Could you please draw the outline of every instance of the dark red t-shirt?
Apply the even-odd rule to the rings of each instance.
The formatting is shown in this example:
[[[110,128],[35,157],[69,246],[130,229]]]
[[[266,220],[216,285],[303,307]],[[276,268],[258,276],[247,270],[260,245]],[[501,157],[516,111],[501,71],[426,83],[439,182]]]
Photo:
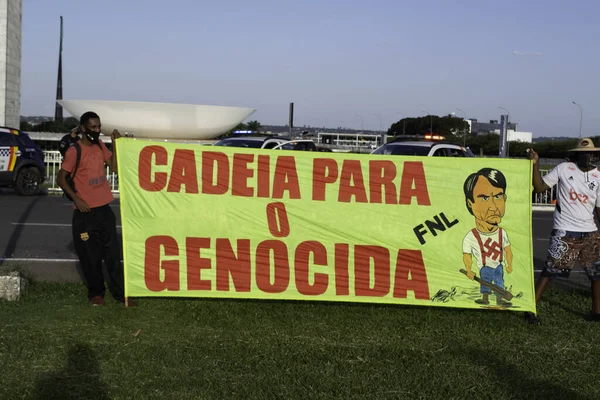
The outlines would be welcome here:
[[[99,140],[99,145],[95,145],[86,146],[80,140],[81,154],[80,164],[74,180],[75,186],[78,196],[84,200],[90,208],[100,207],[110,203],[114,198],[111,191],[109,182],[106,175],[106,168],[105,163],[112,155],[103,142]],[[65,155],[61,168],[69,173],[73,172],[75,167],[77,154],[74,146],[70,146]]]

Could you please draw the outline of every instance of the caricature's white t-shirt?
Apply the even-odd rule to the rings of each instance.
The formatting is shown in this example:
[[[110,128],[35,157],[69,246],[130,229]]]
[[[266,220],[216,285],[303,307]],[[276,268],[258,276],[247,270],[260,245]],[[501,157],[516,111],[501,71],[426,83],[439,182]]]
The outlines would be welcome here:
[[[506,255],[505,248],[510,245],[509,239],[506,230],[502,229],[502,242],[500,247],[500,229],[492,233],[485,233],[478,230],[477,231],[481,239],[481,246],[472,230],[467,233],[463,240],[463,254],[471,254],[475,259],[475,265],[480,269],[484,266],[483,261],[484,255],[486,259],[486,266],[494,268],[501,264],[506,266]],[[502,254],[502,262],[499,259]]]

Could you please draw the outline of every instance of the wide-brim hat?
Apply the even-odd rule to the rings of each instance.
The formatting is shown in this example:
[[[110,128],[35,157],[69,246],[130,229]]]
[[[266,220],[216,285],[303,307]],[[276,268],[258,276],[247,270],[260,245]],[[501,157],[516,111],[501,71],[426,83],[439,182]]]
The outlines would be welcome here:
[[[593,142],[590,138],[584,138],[580,139],[576,147],[572,149],[568,150],[571,152],[595,152],[600,151],[600,147],[596,147]]]

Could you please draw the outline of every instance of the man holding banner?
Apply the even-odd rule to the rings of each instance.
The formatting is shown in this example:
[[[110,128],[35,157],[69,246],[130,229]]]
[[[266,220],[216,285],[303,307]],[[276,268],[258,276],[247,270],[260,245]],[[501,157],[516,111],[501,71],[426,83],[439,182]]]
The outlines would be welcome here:
[[[88,289],[88,298],[93,306],[103,306],[105,290],[104,277],[102,269],[104,260],[108,272],[111,292],[117,301],[125,303],[123,270],[120,260],[120,251],[116,227],[116,217],[109,204],[114,200],[106,173],[106,165],[113,172],[117,172],[116,156],[111,153],[100,139],[101,125],[99,116],[92,112],[85,112],[80,119],[82,134],[78,149],[71,145],[66,152],[58,178],[58,184],[69,197],[74,200],[72,223],[73,240]],[[115,141],[122,136],[115,130],[112,135],[113,151],[115,151]],[[70,186],[66,179],[68,175],[73,175],[74,188]],[[129,305],[133,305],[130,300]]]
[[[536,303],[539,302],[547,286],[554,277],[568,277],[574,265],[578,260],[591,282],[593,304],[591,318],[600,321],[600,237],[594,218],[594,211],[600,218],[600,172],[597,167],[599,148],[595,147],[591,139],[582,138],[575,149],[570,150],[569,160],[558,165],[542,178],[539,168],[539,155],[532,149],[528,149],[528,158],[534,162],[533,181],[535,192],[544,192],[557,184],[557,200],[546,262],[536,286]],[[526,320],[531,323],[539,323],[539,319],[532,313],[526,313]]]

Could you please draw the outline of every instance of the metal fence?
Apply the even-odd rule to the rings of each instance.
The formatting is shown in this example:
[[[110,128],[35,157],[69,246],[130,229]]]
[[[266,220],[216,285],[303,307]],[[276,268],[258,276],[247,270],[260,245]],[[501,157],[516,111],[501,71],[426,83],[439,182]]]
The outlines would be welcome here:
[[[44,151],[44,159],[46,167],[46,179],[43,186],[46,187],[49,192],[60,192],[62,191],[58,185],[57,179],[59,170],[60,170],[62,160],[62,156],[59,151]],[[118,176],[110,171],[108,167],[106,169],[106,173],[112,192],[116,194],[119,193],[118,184]]]
[[[62,157],[59,151],[44,151],[46,170],[46,180],[44,185],[51,192],[61,192],[61,190],[57,183],[57,178],[61,163]],[[555,198],[555,189],[552,188],[542,193],[534,193],[532,196],[532,205],[552,205]],[[117,194],[119,193],[118,182],[118,175],[111,173],[107,167],[106,171],[110,186],[113,193]],[[542,175],[548,174],[548,170],[541,170]]]

